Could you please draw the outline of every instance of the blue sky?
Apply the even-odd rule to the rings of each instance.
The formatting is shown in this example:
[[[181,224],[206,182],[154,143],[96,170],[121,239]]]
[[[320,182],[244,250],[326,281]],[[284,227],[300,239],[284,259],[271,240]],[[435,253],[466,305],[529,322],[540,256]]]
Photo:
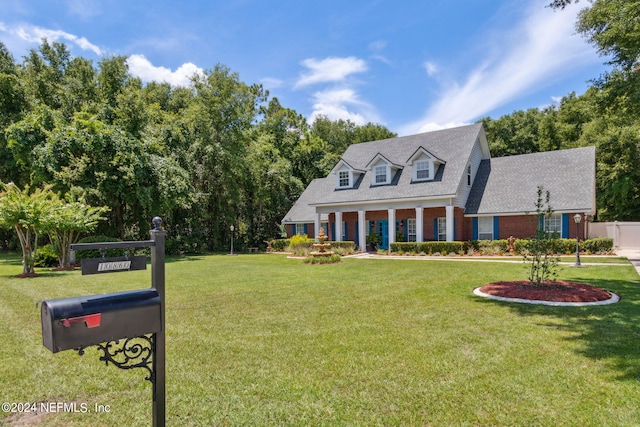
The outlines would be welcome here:
[[[559,12],[545,7],[549,0],[327,0],[321,1],[287,0],[185,0],[180,2],[163,0],[1,0],[0,5],[0,39],[19,62],[44,37],[67,44],[72,54],[93,60],[97,64],[104,56],[127,55],[130,72],[145,81],[167,81],[176,85],[187,85],[189,76],[223,63],[248,84],[260,83],[285,106],[311,119],[320,113],[334,119],[349,119],[359,124],[377,122],[402,135],[473,122],[485,116],[496,118],[516,110],[548,106],[574,90],[579,95],[605,70],[604,59],[574,29],[577,12],[586,2]]]

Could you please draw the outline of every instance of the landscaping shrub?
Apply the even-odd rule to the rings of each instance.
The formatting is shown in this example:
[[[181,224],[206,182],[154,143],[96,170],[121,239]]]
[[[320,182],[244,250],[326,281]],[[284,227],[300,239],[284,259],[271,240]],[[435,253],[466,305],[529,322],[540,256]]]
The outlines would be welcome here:
[[[415,254],[449,254],[453,253],[462,254],[501,255],[508,254],[508,243],[506,239],[499,240],[477,240],[466,242],[395,242],[390,244],[391,253],[402,254],[408,253]],[[584,253],[593,254],[608,254],[612,252],[613,248],[613,239],[609,238],[596,238],[584,240],[580,242],[580,251]],[[576,239],[568,239],[553,239],[550,243],[553,253],[559,255],[569,255],[575,253],[576,245]],[[533,239],[516,239],[514,243],[514,254],[521,255],[527,253],[527,247],[532,244]]]
[[[102,257],[101,251],[96,249],[94,250],[79,250],[75,251],[75,258],[78,263],[85,258],[98,258]],[[116,238],[105,236],[90,236],[80,240],[78,243],[88,243],[111,242],[120,242],[121,240]],[[105,257],[116,257],[125,255],[124,249],[120,248],[115,248],[106,250]]]
[[[289,248],[290,244],[290,240],[288,239],[275,239],[269,242],[271,251],[278,252],[283,252],[287,250]]]
[[[587,253],[598,254],[608,254],[612,252],[613,248],[613,238],[594,238],[592,239],[587,239],[581,243],[581,250]]]
[[[327,256],[318,256],[320,257],[309,256],[303,260],[303,263],[310,264],[329,264],[338,263],[341,261],[341,257],[338,253]]]
[[[316,241],[313,239],[311,239],[305,234],[302,235],[298,234],[289,238],[289,249],[294,255],[299,256],[307,256],[312,249],[312,244]]]
[[[331,244],[331,246],[328,250],[334,251],[336,254],[343,255],[347,255],[355,253],[355,242],[351,241],[336,241],[334,242],[327,242]]]
[[[390,248],[393,253],[407,253],[416,252],[417,254],[418,244],[417,242],[395,242],[390,244]]]
[[[500,240],[483,240],[477,241],[477,247],[476,251],[482,255],[500,255],[508,253],[508,242],[505,238]]]
[[[469,242],[454,242],[434,241],[432,242],[395,242],[390,244],[390,249],[392,253],[419,253],[423,252],[426,254],[432,254],[436,252],[445,254],[452,253],[456,254],[466,252],[470,244]]]
[[[58,254],[54,246],[49,244],[38,247],[37,251],[34,265],[37,267],[56,267],[59,265]]]

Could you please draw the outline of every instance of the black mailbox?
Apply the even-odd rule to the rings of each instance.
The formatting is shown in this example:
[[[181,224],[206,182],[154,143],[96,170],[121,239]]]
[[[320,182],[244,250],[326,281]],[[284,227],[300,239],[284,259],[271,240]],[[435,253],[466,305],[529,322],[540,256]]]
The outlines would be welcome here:
[[[44,346],[55,353],[62,350],[83,348],[105,342],[126,338],[131,338],[151,333],[162,332],[162,318],[161,301],[157,290],[153,288],[148,289],[44,301],[41,308],[42,332]]]

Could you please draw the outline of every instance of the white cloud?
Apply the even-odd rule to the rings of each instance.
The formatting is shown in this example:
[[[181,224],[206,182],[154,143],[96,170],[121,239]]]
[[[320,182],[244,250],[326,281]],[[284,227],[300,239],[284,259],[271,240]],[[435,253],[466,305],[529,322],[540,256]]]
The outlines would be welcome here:
[[[195,74],[204,74],[203,70],[192,63],[186,63],[182,65],[174,71],[162,66],[155,66],[143,55],[134,54],[128,57],[127,62],[130,73],[145,82],[166,82],[174,86],[189,86],[191,77]]]
[[[351,74],[363,72],[367,70],[366,62],[360,59],[353,57],[340,58],[334,57],[330,57],[322,60],[312,58],[304,60],[300,63],[310,71],[306,73],[303,73],[293,87],[298,88],[319,83],[334,82],[339,82],[343,81]]]
[[[96,0],[68,0],[67,5],[69,12],[79,17],[84,20],[88,20],[93,17],[102,14],[102,10],[101,6],[100,1]]]
[[[407,134],[426,131],[437,126],[445,126],[472,122],[496,108],[553,82],[573,68],[599,61],[598,57],[574,30],[574,25],[580,6],[573,5],[562,11],[555,11],[545,6],[547,0],[534,2],[526,12],[526,17],[517,27],[495,38],[497,44],[487,51],[500,52],[487,56],[477,67],[470,72],[462,83],[453,81],[443,85],[437,100],[432,104],[423,118],[404,127],[400,134]],[[430,69],[426,64],[428,74]]]
[[[307,59],[300,63],[307,68],[308,72],[303,73],[294,85],[294,89],[325,83],[328,87],[312,94],[313,111],[308,118],[312,123],[317,116],[325,116],[332,120],[349,120],[358,125],[362,125],[368,122],[377,122],[377,115],[372,106],[360,99],[354,87],[355,81],[350,81],[349,76],[367,71],[368,67],[365,61],[354,57],[339,58],[335,57],[329,57],[323,60]],[[382,41],[374,45],[379,48],[385,47]]]
[[[284,82],[280,79],[268,77],[267,77],[260,79],[260,82],[267,90],[282,87]]]
[[[377,52],[381,51],[385,49],[387,45],[387,42],[382,40],[376,40],[378,41],[371,42],[368,46],[369,50],[376,52]]]
[[[9,26],[4,23],[0,22],[0,31],[8,33],[30,43],[40,43],[43,38],[45,38],[50,42],[66,41],[74,44],[84,50],[88,50],[93,52],[98,56],[102,55],[102,50],[97,46],[88,41],[85,37],[80,37],[61,30],[53,30],[30,25],[25,25]]]
[[[439,70],[437,65],[434,63],[428,61],[424,63],[424,66],[428,76],[433,76],[437,74]]]
[[[345,88],[341,89],[333,89],[314,93],[313,113],[310,118],[311,123],[318,116],[325,116],[332,120],[337,120],[342,119],[351,121],[358,125],[366,124],[367,121],[363,115],[359,113],[349,111],[348,105],[367,109],[368,105],[358,99],[357,95],[352,89]]]

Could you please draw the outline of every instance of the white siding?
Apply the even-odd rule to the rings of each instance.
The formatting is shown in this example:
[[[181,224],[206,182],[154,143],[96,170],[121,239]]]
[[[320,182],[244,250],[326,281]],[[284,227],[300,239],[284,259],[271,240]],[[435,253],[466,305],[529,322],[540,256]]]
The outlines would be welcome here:
[[[482,151],[479,138],[477,139],[474,145],[469,159],[469,163],[471,166],[471,185],[467,185],[467,169],[465,164],[464,174],[462,174],[461,181],[458,187],[458,196],[454,200],[453,206],[464,208],[465,207],[476,175],[481,161],[483,157]]]

